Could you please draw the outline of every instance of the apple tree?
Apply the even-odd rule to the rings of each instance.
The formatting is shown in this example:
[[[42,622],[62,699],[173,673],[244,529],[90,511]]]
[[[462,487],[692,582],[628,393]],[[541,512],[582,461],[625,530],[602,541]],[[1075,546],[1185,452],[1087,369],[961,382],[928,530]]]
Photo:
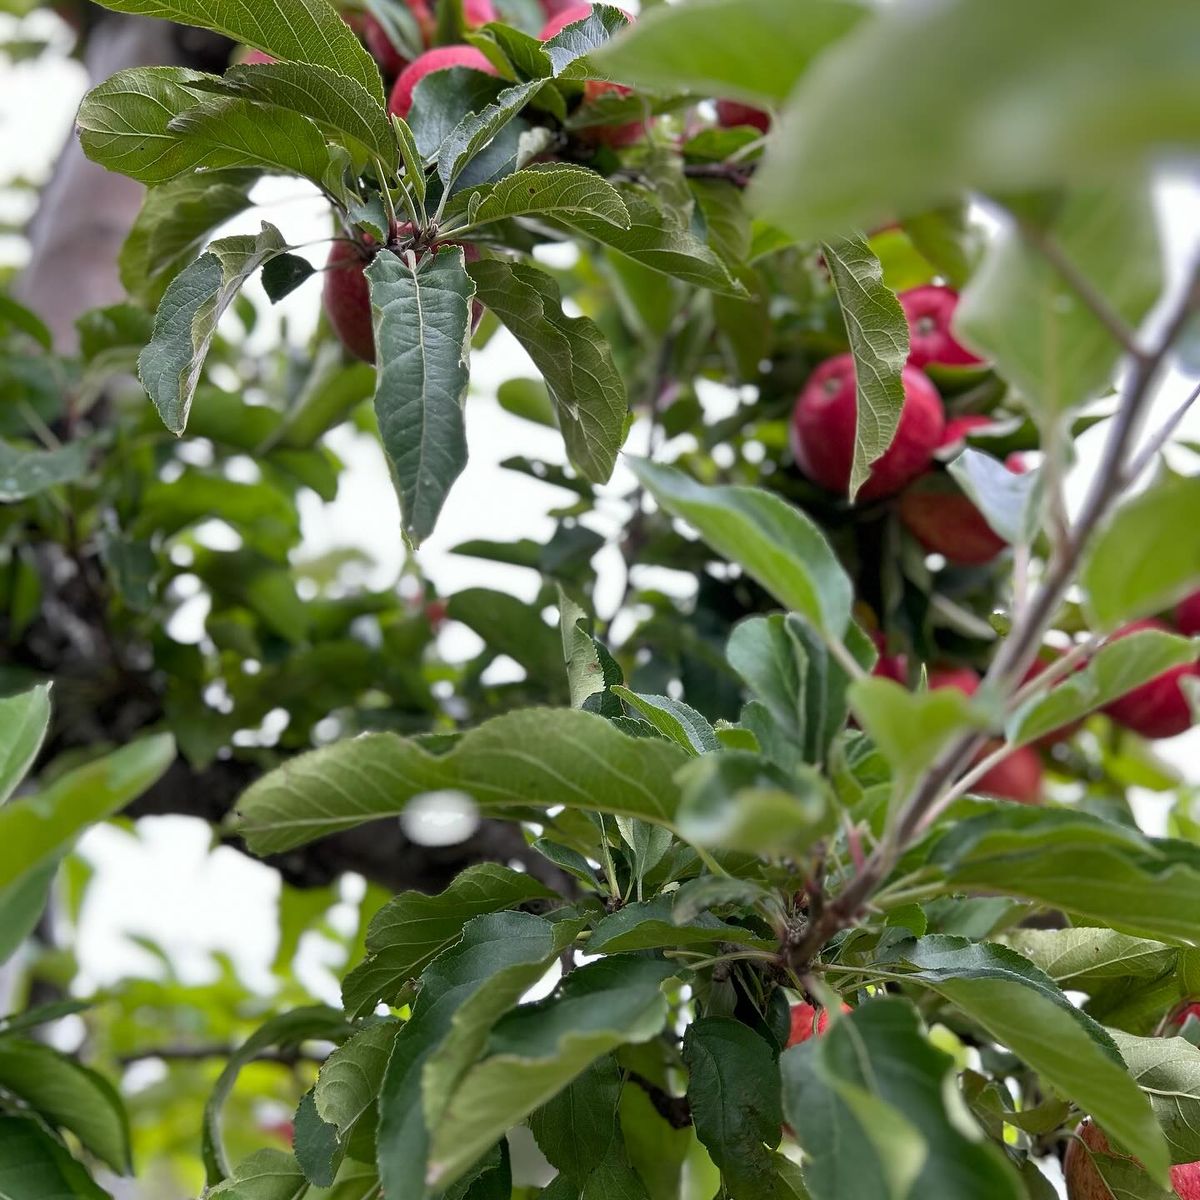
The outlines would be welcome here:
[[[1191,728],[1200,691],[1200,474],[1180,428],[1194,400],[1200,265],[1161,231],[1162,174],[1200,148],[1200,11],[1192,2],[693,0],[622,8],[550,0],[103,0],[110,12],[200,28],[228,65],[131,65],[94,82],[77,112],[79,144],[89,163],[146,188],[116,261],[124,297],[81,312],[70,333],[36,312],[38,259],[0,307],[0,686],[0,953],[26,967],[0,1034],[0,1195],[96,1197],[134,1167],[148,1196],[185,1186],[235,1200],[935,1198],[1043,1200],[1064,1174],[1071,1198],[1200,1196],[1200,822],[1191,780],[1153,746]],[[90,824],[182,812],[280,871],[277,992],[265,1003],[227,970],[207,989],[166,975],[86,996],[42,914],[85,890],[73,845]],[[496,394],[510,421],[553,431],[558,454],[502,464],[545,487],[552,535],[460,543],[482,584],[441,597],[422,573],[422,553],[466,467],[473,356],[495,342],[525,364]],[[355,465],[334,451],[348,430],[388,463],[400,521],[369,513],[373,538],[404,541],[408,565],[394,587],[366,588],[350,549],[305,558],[299,506],[332,502]],[[289,234],[287,210],[256,213],[262,176],[293,176],[324,198],[329,232],[315,245]],[[292,968],[300,938],[319,927],[337,944],[341,1006],[322,1004]],[[311,342],[261,334],[253,287],[274,303],[307,292],[323,314]],[[496,563],[536,580],[530,604],[489,583]],[[349,876],[360,881],[349,933],[329,919]],[[77,1055],[49,1035],[67,1017],[88,1031]],[[465,833],[436,848],[416,831],[456,819]],[[203,635],[185,638],[181,612],[201,597]],[[131,1064],[160,1062],[156,1087],[134,1087]],[[270,1130],[253,1113],[267,1096],[289,1117]],[[462,626],[480,649],[451,654],[446,628]]]

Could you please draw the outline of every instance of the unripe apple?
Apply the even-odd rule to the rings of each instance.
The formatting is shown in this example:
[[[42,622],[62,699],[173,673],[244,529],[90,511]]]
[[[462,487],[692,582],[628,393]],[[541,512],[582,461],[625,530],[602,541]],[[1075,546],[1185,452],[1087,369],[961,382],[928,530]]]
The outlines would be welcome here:
[[[375,347],[368,281],[363,273],[377,252],[371,239],[366,237],[364,244],[342,239],[334,242],[326,265],[323,294],[324,308],[333,329],[346,348],[357,357],[369,363],[375,362]],[[472,331],[478,327],[483,314],[483,305],[476,299],[472,304]],[[466,263],[477,261],[480,255],[477,246],[462,243]],[[403,237],[411,232],[411,225],[403,225],[399,231]]]
[[[1029,804],[1040,804],[1042,799],[1043,773],[1041,760],[1034,748],[1026,746],[1015,749],[985,773],[970,789],[974,793]],[[941,668],[929,671],[928,680],[930,690],[954,688],[969,696],[977,691],[981,681],[975,672],[967,668]],[[986,745],[975,758],[977,763],[1000,748],[1004,743],[995,741]]]
[[[849,487],[856,433],[857,401],[853,355],[847,354],[828,359],[813,372],[794,407],[791,430],[793,451],[800,469],[811,479],[832,492],[845,494]],[[940,396],[928,378],[916,368],[905,367],[902,374],[904,402],[897,431],[889,449],[871,468],[870,476],[858,494],[861,499],[874,499],[896,493],[927,469],[944,433],[945,416]]]
[[[1092,1159],[1091,1152],[1125,1158],[1131,1157],[1121,1154],[1112,1147],[1103,1131],[1087,1118],[1076,1130],[1078,1137],[1068,1144],[1063,1164],[1068,1200],[1112,1200],[1112,1193]],[[1170,1179],[1174,1194],[1182,1200],[1200,1200],[1200,1162],[1171,1166]]]
[[[1200,635],[1200,590],[1193,593],[1180,602],[1175,612],[1175,622],[1179,632],[1190,637]]]
[[[645,126],[641,120],[627,123],[589,126],[579,129],[577,136],[587,144],[621,148],[634,144],[644,136]],[[540,40],[544,42],[555,36],[568,26],[591,16],[593,6],[589,3],[575,3],[562,9],[544,24],[539,34]],[[628,87],[603,80],[587,80],[584,85],[583,105],[592,104],[607,94],[629,95],[631,91]],[[632,14],[621,9],[631,23],[635,20]]]
[[[382,73],[386,79],[394,79],[408,64],[409,60],[403,56],[393,43],[383,25],[370,13],[363,15],[362,36],[368,50],[379,66]]]
[[[1192,726],[1191,706],[1180,684],[1185,677],[1200,677],[1200,664],[1193,663],[1173,667],[1110,703],[1102,709],[1111,719],[1147,738],[1154,739],[1174,737]],[[1143,630],[1170,631],[1163,622],[1151,618],[1132,623],[1113,635],[1115,639]]]
[[[908,321],[910,333],[910,347],[909,362],[916,366],[931,364],[954,366],[977,365],[983,361],[959,343],[950,330],[959,295],[952,289],[936,285],[924,285],[900,293],[898,298]]]
[[[827,1009],[817,1010],[813,1005],[806,1003],[799,1003],[791,1006],[790,1013],[791,1025],[787,1048],[803,1043],[813,1036],[814,1024],[818,1036],[825,1033],[829,1024],[829,1013]],[[849,1013],[852,1009],[843,1003],[840,1008],[843,1013]]]
[[[493,76],[497,74],[496,69],[481,51],[472,46],[457,44],[434,48],[420,55],[403,69],[397,78],[389,99],[389,112],[406,119],[412,107],[413,93],[419,82],[429,74],[455,67],[467,67]]]
[[[770,114],[761,109],[735,101],[722,99],[716,103],[718,124],[724,128],[732,128],[744,126],[754,127],[764,133],[768,132],[771,122]]]

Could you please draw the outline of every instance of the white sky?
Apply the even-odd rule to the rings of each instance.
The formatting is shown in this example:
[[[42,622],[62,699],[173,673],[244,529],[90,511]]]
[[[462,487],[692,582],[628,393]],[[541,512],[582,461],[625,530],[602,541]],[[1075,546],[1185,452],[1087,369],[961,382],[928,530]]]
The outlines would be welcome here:
[[[96,868],[77,946],[85,977],[102,985],[129,971],[153,970],[152,959],[128,940],[128,933],[149,936],[167,947],[184,978],[206,978],[212,951],[229,953],[248,982],[267,989],[275,939],[275,904],[279,885],[273,872],[230,848],[211,849],[208,827],[182,817],[141,821],[136,836],[110,826],[97,829],[86,837],[82,850]],[[512,338],[502,332],[474,360],[467,414],[470,460],[419,560],[427,574],[445,593],[481,583],[530,599],[539,583],[533,572],[452,556],[448,548],[468,538],[546,537],[554,526],[545,514],[563,493],[498,467],[500,460],[518,453],[562,462],[559,435],[507,416],[494,401],[495,386],[508,377],[537,373]],[[396,500],[378,447],[343,430],[333,438],[334,449],[355,466],[343,476],[337,501],[326,506],[307,493],[301,506],[306,554],[319,554],[333,546],[359,545],[380,564],[371,583],[383,586],[394,580],[403,556]],[[0,177],[43,178],[68,131],[84,84],[82,72],[74,62],[4,65],[0,75]],[[268,180],[261,186],[264,212],[294,245],[320,238],[328,232],[324,207],[293,180]],[[1178,181],[1163,189],[1163,215],[1174,276],[1200,246],[1198,185]],[[319,304],[317,283],[310,282],[275,309],[301,339],[311,331]],[[313,938],[304,956],[306,981],[322,996],[337,1001],[337,981],[322,966],[321,945]],[[614,498],[632,485],[627,472],[619,468],[599,517],[589,523],[606,535],[621,527],[622,507]],[[624,585],[619,553],[610,546],[599,563],[605,585],[598,600],[602,611],[610,611]],[[1079,442],[1080,465],[1070,485],[1077,502],[1103,434],[1096,430]],[[1181,765],[1197,759],[1199,729],[1162,747],[1164,756]],[[1149,830],[1161,830],[1167,801],[1148,795],[1136,798],[1139,816]],[[1187,391],[1183,377],[1165,379],[1157,408],[1161,415],[1176,406]],[[0,222],[22,223],[32,206],[0,199]],[[0,263],[21,261],[21,239],[0,235]],[[465,653],[478,644],[467,630],[447,633],[448,650]],[[705,399],[714,413],[731,408],[733,397],[713,388]],[[41,14],[26,25],[29,34],[55,32],[54,20]],[[1200,412],[1192,412],[1183,435],[1200,438]],[[232,230],[256,230],[256,215],[231,223]],[[644,449],[645,428],[634,430],[629,449]],[[275,322],[267,317],[255,336],[271,338]],[[11,18],[0,17],[0,33],[12,26]]]

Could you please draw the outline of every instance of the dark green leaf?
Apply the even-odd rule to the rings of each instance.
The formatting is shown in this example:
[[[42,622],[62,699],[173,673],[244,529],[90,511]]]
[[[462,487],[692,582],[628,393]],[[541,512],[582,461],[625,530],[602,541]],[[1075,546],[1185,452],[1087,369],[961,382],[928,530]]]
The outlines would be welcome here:
[[[345,1145],[339,1144],[338,1127],[322,1119],[315,1104],[314,1092],[310,1089],[302,1098],[293,1119],[293,1153],[307,1180],[318,1187],[331,1187],[345,1153]]]
[[[692,755],[714,752],[720,748],[713,728],[701,715],[684,703],[665,696],[650,696],[637,694],[617,684],[610,690],[637,711],[663,735],[680,745]]]
[[[694,915],[681,922],[675,912],[672,895],[661,895],[651,900],[627,905],[604,917],[597,925],[588,941],[588,952],[611,954],[723,942],[767,950],[774,948],[778,943],[747,928],[723,921],[709,914]]]
[[[11,697],[0,698],[0,806],[10,797],[31,767],[42,744],[50,719],[50,687],[48,683]]]
[[[8,1200],[109,1200],[108,1194],[101,1189],[75,1159],[33,1119],[4,1115],[0,1117],[0,1194]]]
[[[263,287],[272,303],[277,303],[296,289],[314,274],[314,268],[306,259],[292,254],[282,254],[266,262],[262,271]]]
[[[621,1074],[616,1062],[610,1055],[596,1061],[546,1104],[532,1113],[528,1123],[540,1149],[552,1165],[570,1180],[584,1182],[606,1156],[617,1131],[617,1107],[622,1091]]]
[[[532,165],[507,177],[481,193],[480,202],[469,214],[469,225],[476,227],[517,216],[546,213],[586,213],[596,218],[626,229],[630,223],[630,216],[620,193],[600,174],[584,167],[563,163],[545,163]],[[464,206],[458,205],[464,213],[468,211]]]

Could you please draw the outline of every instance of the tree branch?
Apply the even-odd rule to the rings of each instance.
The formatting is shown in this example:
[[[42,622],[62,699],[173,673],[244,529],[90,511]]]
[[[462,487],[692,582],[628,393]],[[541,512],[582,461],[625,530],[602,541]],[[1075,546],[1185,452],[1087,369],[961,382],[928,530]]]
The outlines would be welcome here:
[[[674,1097],[648,1079],[636,1072],[630,1072],[626,1078],[644,1091],[658,1114],[674,1129],[684,1129],[690,1127],[692,1123],[690,1105],[685,1097]]]

